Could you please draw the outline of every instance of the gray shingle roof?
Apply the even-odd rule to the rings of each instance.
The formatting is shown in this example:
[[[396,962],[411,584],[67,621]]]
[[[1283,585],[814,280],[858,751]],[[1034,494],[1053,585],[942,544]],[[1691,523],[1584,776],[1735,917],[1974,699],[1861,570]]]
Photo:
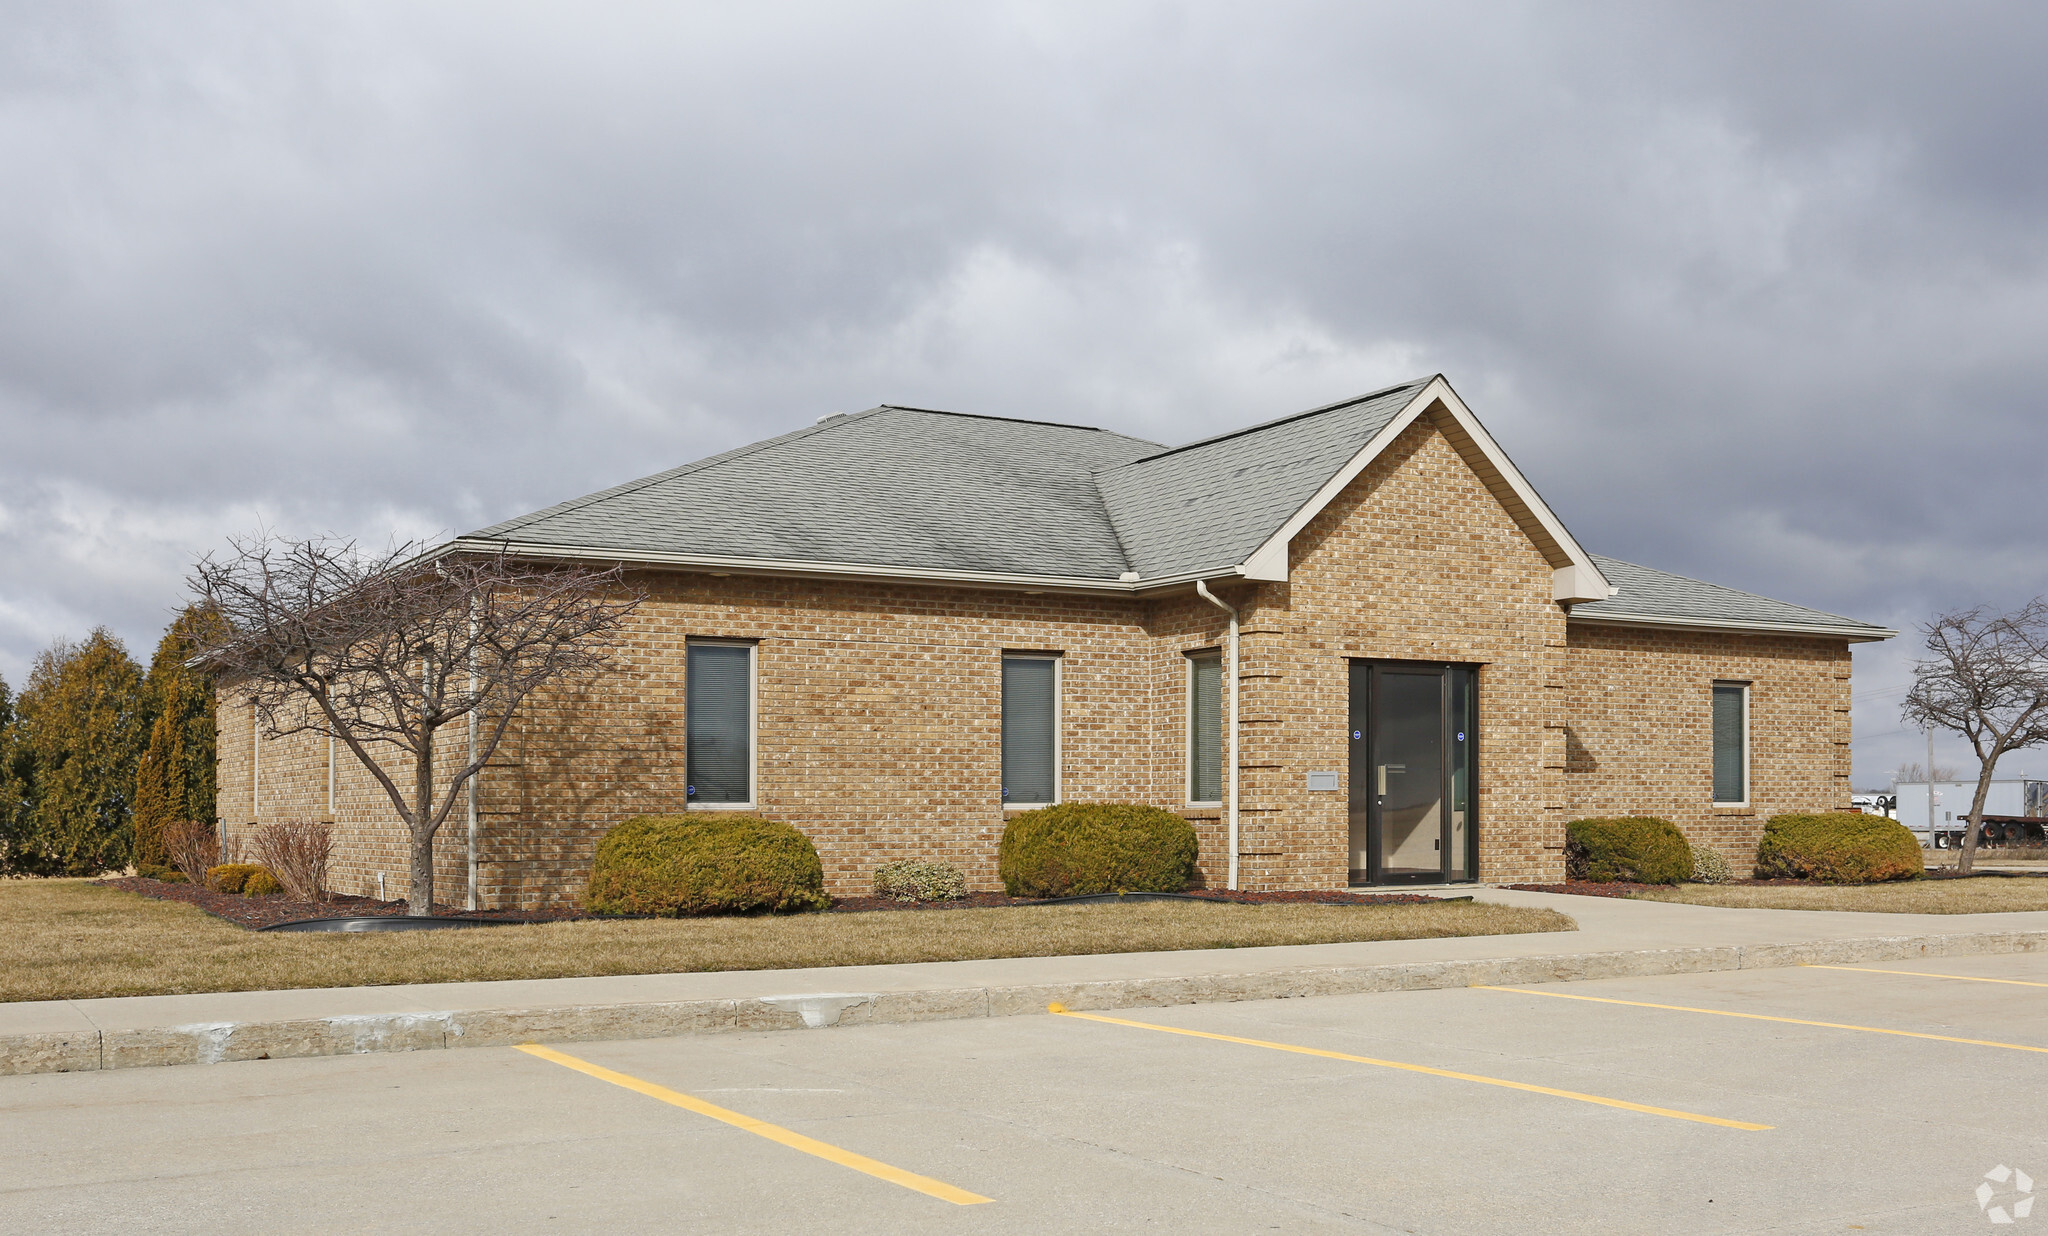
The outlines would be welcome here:
[[[1423,380],[1142,458],[1105,471],[1096,478],[1133,568],[1146,578],[1232,568],[1243,562],[1312,498],[1323,485],[1399,414],[1427,382]]]
[[[1872,638],[1886,638],[1896,632],[1850,618],[1767,598],[1759,595],[1599,555],[1592,555],[1596,565],[1618,592],[1607,600],[1574,604],[1572,616],[1619,621],[1629,618],[1703,625],[1760,626],[1866,632]]]
[[[681,554],[1115,580],[1128,567],[1092,476],[1096,471],[1161,449],[1158,445],[1099,429],[886,407],[845,416],[478,531],[470,537],[581,550],[624,549]]]
[[[1003,575],[1116,585],[1133,572],[1139,582],[1218,574],[1243,564],[1430,383],[1425,379],[1174,449],[1089,427],[886,406],[843,416],[481,529],[465,538],[582,555],[755,561],[908,570],[940,576]],[[1573,607],[1579,617],[1865,631],[1881,639],[1884,628],[1616,560],[1594,558],[1619,595]]]

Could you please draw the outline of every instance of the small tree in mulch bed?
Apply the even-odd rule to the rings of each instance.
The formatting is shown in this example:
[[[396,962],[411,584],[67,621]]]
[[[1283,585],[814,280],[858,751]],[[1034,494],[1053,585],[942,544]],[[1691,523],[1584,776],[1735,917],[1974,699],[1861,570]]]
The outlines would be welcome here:
[[[222,686],[251,700],[270,739],[303,732],[329,736],[345,747],[380,786],[409,833],[409,914],[433,914],[435,837],[475,775],[493,758],[517,709],[535,692],[593,678],[611,667],[611,645],[644,596],[625,585],[623,571],[523,561],[501,553],[426,551],[413,544],[367,554],[348,541],[257,536],[231,542],[230,552],[200,560],[190,583],[224,627],[204,645],[200,659]],[[442,730],[461,721],[472,725],[451,771],[441,768]]]

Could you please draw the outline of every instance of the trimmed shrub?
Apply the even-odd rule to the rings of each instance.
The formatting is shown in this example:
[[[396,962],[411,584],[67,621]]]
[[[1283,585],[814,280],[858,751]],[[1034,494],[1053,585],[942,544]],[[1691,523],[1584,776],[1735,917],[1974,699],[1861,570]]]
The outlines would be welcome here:
[[[999,849],[999,874],[1009,895],[1020,897],[1053,897],[1111,892],[1179,892],[1190,886],[1197,873],[1198,843],[1192,824],[1172,812],[1138,804],[1070,803],[1025,812],[1008,821]]]
[[[265,896],[278,894],[284,892],[284,887],[271,871],[259,866],[255,871],[249,874],[243,884],[241,891],[244,896]]]
[[[1733,878],[1733,871],[1725,857],[1717,850],[1695,844],[1691,846],[1694,869],[1692,878],[1695,882],[1715,884],[1730,882]]]
[[[1829,883],[1864,883],[1921,878],[1924,874],[1924,858],[1918,841],[1906,827],[1885,817],[1847,812],[1781,814],[1768,819],[1758,851],[1756,867],[1757,878],[1797,878]]]
[[[830,904],[823,890],[822,866],[812,842],[793,826],[749,814],[705,811],[679,815],[636,816],[611,829],[598,844],[584,903],[592,913],[672,916],[822,910]]]
[[[918,902],[960,899],[966,891],[964,874],[955,867],[935,861],[911,859],[888,863],[876,868],[874,875],[874,890],[877,897],[910,902]]]
[[[228,857],[221,853],[220,839],[212,825],[189,820],[171,822],[163,828],[162,837],[171,865],[183,873],[188,880],[197,885],[209,884],[208,871]]]
[[[264,824],[255,831],[253,842],[257,856],[277,881],[295,900],[319,902],[327,900],[326,876],[332,848],[331,828],[324,821],[275,821]]]
[[[1566,866],[1568,878],[1592,882],[1635,882],[1653,884],[1674,884],[1694,877],[1693,850],[1674,824],[1655,817],[1588,818],[1567,824]]]
[[[226,863],[209,868],[206,873],[206,885],[223,893],[242,893],[249,878],[263,869],[260,864],[246,863]]]
[[[188,877],[176,868],[152,863],[137,864],[137,876],[166,882],[188,882]]]

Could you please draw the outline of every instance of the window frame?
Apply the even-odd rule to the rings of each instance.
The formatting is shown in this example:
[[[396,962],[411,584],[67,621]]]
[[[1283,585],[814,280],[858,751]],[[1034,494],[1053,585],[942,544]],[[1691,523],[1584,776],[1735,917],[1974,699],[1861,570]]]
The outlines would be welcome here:
[[[1184,733],[1183,752],[1185,768],[1184,787],[1187,807],[1220,808],[1224,805],[1224,793],[1227,777],[1223,776],[1225,757],[1228,747],[1224,730],[1228,725],[1227,712],[1223,700],[1223,653],[1220,647],[1184,650],[1183,656],[1186,666],[1184,686]],[[1216,663],[1218,679],[1218,796],[1213,799],[1198,798],[1196,780],[1196,671],[1198,663],[1212,660]]]
[[[999,656],[997,709],[998,717],[998,799],[1002,810],[1032,810],[1056,805],[1063,800],[1063,703],[1064,681],[1063,654],[1055,651],[1005,651]],[[1052,797],[1047,802],[1013,802],[1002,797],[1005,788],[1002,784],[1001,663],[1013,660],[1040,660],[1052,662],[1051,708],[1052,760]]]
[[[1710,764],[1710,792],[1711,804],[1714,808],[1745,809],[1751,806],[1755,796],[1752,780],[1751,758],[1752,752],[1752,680],[1715,679],[1711,682],[1709,697]],[[1715,738],[1713,734],[1712,703],[1714,695],[1722,689],[1739,689],[1741,704],[1741,723],[1740,727],[1741,753],[1742,798],[1738,800],[1722,800],[1718,794],[1718,787],[1712,785]]]
[[[751,639],[711,637],[688,637],[685,642],[685,681],[684,746],[687,754],[689,717],[687,702],[688,653],[691,648],[700,646],[745,648],[748,654],[748,728],[747,797],[744,802],[697,802],[692,800],[688,792],[692,777],[685,758],[685,810],[726,811],[751,811],[757,809],[760,793],[758,781],[759,763],[759,641]]]

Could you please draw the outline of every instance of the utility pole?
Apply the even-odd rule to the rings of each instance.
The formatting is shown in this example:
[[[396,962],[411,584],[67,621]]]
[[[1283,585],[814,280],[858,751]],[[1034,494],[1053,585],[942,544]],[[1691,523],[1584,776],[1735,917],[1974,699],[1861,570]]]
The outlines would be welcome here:
[[[1925,772],[1927,796],[1927,817],[1929,829],[1929,848],[1931,853],[1935,847],[1936,827],[1934,777],[1934,732],[1931,724],[1927,729],[1928,752]]]

